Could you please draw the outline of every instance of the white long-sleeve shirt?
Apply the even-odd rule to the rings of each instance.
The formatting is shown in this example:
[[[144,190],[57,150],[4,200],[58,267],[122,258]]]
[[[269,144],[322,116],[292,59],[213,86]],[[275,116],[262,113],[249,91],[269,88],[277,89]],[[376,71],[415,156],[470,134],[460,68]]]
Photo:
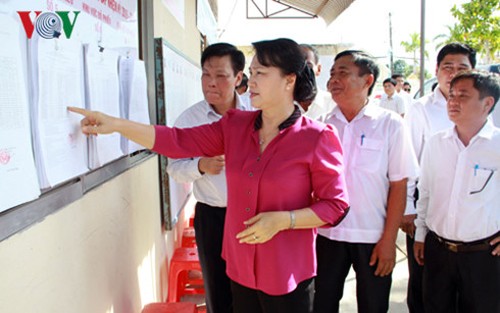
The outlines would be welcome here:
[[[198,169],[199,156],[198,158],[180,159],[168,159],[167,173],[177,182],[182,183],[193,183],[193,193],[196,200],[215,207],[227,207],[227,189],[226,178],[224,169],[217,175],[201,174]],[[222,116],[216,112],[204,99],[185,110],[177,119],[174,125],[175,127],[184,128],[193,127],[218,121]],[[242,110],[249,110],[252,108],[247,100],[235,93],[236,100],[236,108]]]
[[[451,240],[468,242],[486,238],[497,233],[500,229],[500,129],[493,126],[492,122],[488,121],[478,134],[474,136],[466,148],[459,139],[454,127],[434,135],[427,143],[422,158],[421,175],[418,186],[420,195],[417,204],[418,217],[415,223],[417,227],[415,241],[423,242],[429,229],[440,236]]]
[[[351,209],[343,221],[338,225],[332,228],[320,228],[317,233],[333,240],[357,243],[374,243],[378,242],[383,232],[387,213],[387,206],[388,194],[391,181],[399,181],[406,178],[415,178],[418,174],[418,165],[412,149],[406,125],[401,117],[395,113],[381,108],[375,105],[367,104],[354,119],[348,122],[338,106],[325,118],[325,122],[333,125],[337,128],[343,149],[346,180]],[[408,205],[413,205],[413,201],[409,201]]]
[[[402,98],[403,98],[405,106],[405,112],[408,112],[411,106],[413,105],[414,101],[413,97],[408,93],[402,90],[396,94]]]
[[[423,149],[425,144],[430,138],[433,135],[440,131],[453,127],[453,123],[449,120],[447,112],[447,101],[446,99],[438,87],[432,93],[417,100],[410,108],[405,116],[405,119],[409,127],[414,151],[420,164]]]
[[[433,135],[440,131],[453,127],[453,123],[449,120],[447,112],[447,100],[438,87],[433,92],[419,99],[412,104],[405,115],[405,120],[409,126],[411,139],[413,148],[420,165],[422,152],[426,143],[430,138]],[[416,185],[416,181],[408,181],[408,194],[413,197]],[[416,209],[408,206],[405,215],[416,214]]]
[[[394,93],[390,98],[387,94],[383,94],[380,100],[379,105],[381,107],[385,109],[390,110],[397,113],[403,116],[406,112],[406,108],[407,108],[405,100],[398,94]]]

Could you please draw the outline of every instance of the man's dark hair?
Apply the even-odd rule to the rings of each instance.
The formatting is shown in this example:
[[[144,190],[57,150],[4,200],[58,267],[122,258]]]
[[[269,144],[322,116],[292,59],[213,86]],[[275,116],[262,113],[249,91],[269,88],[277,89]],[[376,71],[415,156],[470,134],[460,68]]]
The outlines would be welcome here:
[[[451,43],[444,46],[439,52],[437,58],[437,66],[441,65],[440,64],[446,56],[450,54],[454,55],[455,54],[462,54],[467,56],[472,67],[473,68],[475,68],[476,62],[476,50],[475,50],[466,44],[460,43],[454,42],[456,43]]]
[[[438,82],[437,81],[433,83],[431,87],[431,91],[434,91],[438,85]]]
[[[395,80],[396,80],[397,83],[397,78],[403,78],[404,80],[404,76],[402,74],[398,73],[394,74],[390,77]]]
[[[235,88],[239,88],[244,86],[247,87],[248,85],[248,76],[244,73],[243,72],[241,83]]]
[[[346,50],[336,55],[334,61],[336,61],[340,58],[346,56],[350,56],[353,58],[354,64],[358,67],[359,71],[359,75],[362,76],[367,74],[371,74],[374,76],[374,80],[368,91],[368,96],[370,96],[375,85],[375,83],[379,75],[380,71],[378,66],[375,62],[373,57],[363,51],[357,50]]]
[[[391,78],[387,78],[383,81],[383,85],[387,84],[385,83],[390,83],[394,86],[398,85],[397,84],[397,81],[395,79]]]
[[[300,47],[304,49],[306,49],[312,52],[314,56],[314,60],[315,64],[318,64],[319,60],[319,53],[316,48],[315,49],[312,45],[306,44],[300,44]]]
[[[478,90],[480,99],[483,99],[490,96],[494,98],[494,103],[492,107],[489,112],[490,114],[494,109],[496,104],[500,98],[500,76],[494,73],[479,71],[463,71],[455,75],[450,84],[450,91],[458,81],[465,80],[471,80],[473,83],[473,87]]]
[[[235,76],[238,72],[243,71],[245,64],[245,57],[243,53],[234,46],[230,44],[226,43],[217,43],[209,46],[203,51],[201,58],[201,65],[203,66],[206,60],[210,59],[212,57],[217,57],[230,56],[232,68]]]

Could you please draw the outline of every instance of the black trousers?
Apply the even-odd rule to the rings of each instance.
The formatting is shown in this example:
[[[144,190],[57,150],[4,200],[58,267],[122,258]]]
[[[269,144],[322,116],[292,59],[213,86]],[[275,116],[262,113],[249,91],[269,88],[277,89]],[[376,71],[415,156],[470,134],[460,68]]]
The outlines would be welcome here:
[[[407,289],[407,305],[410,313],[425,313],[425,310],[423,300],[423,266],[419,265],[415,260],[413,248],[414,244],[414,239],[406,234],[406,240],[407,260],[409,272],[408,284]],[[414,195],[414,204],[417,208],[417,202],[419,198],[419,192],[418,188],[415,188]]]
[[[407,302],[409,313],[423,313],[425,312],[423,300],[423,288],[422,284],[423,276],[423,266],[419,265],[416,261],[414,257],[413,247],[415,239],[406,234],[406,239],[407,259],[409,274],[407,290]]]
[[[296,289],[288,294],[277,296],[269,295],[261,291],[245,287],[231,280],[231,286],[233,294],[234,306],[234,313],[312,313],[312,307],[314,292],[314,279],[312,278],[299,283]]]
[[[500,257],[491,255],[492,249],[475,252],[452,252],[445,248],[443,244],[439,242],[435,236],[430,233],[426,236],[424,251],[425,259],[423,285],[425,311],[435,313],[496,313],[500,312]]]
[[[226,271],[226,261],[221,257],[222,249],[222,243],[226,208],[213,207],[203,203],[197,202],[195,209],[194,227],[198,252],[203,275],[206,298],[207,313],[232,313],[232,297],[230,284],[230,280],[227,276]]]
[[[390,275],[383,277],[373,275],[377,266],[369,266],[369,260],[375,244],[365,244],[341,242],[330,240],[322,236],[317,236],[316,245],[318,268],[315,286],[314,313],[334,313],[339,312],[339,304],[343,294],[345,280],[352,265],[356,273],[356,290],[358,313],[384,313],[388,311],[390,290],[392,282],[392,276]]]

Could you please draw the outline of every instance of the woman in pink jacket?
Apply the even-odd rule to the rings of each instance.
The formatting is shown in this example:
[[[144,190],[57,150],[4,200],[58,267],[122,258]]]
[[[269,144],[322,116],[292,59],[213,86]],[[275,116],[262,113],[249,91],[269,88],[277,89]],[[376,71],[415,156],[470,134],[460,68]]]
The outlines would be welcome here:
[[[335,130],[330,126],[303,117],[294,102],[310,99],[315,96],[316,90],[314,75],[306,64],[304,56],[298,44],[288,38],[253,43],[256,54],[251,63],[249,85],[251,102],[257,111],[229,111],[220,121],[207,125],[186,129],[179,129],[162,126],[145,125],[77,108],[68,109],[86,116],[82,121],[82,131],[87,134],[105,134],[116,132],[154,151],[172,158],[225,155],[228,190],[228,200],[222,253],[227,263],[227,273],[232,281],[234,313],[247,312],[312,312],[312,301],[314,290],[313,278],[316,273],[315,240],[317,227],[325,225],[332,226],[338,224],[348,211],[342,160],[342,149]]]

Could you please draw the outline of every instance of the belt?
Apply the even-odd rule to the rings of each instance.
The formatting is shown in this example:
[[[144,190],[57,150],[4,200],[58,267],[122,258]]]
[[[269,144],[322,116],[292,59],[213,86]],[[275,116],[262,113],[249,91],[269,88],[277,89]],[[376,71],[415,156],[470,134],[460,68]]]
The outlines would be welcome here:
[[[498,235],[496,234],[487,238],[472,242],[465,242],[451,241],[446,239],[439,236],[435,233],[431,231],[430,234],[444,247],[448,250],[454,252],[454,253],[471,252],[486,251],[491,249],[492,247],[488,242]]]

